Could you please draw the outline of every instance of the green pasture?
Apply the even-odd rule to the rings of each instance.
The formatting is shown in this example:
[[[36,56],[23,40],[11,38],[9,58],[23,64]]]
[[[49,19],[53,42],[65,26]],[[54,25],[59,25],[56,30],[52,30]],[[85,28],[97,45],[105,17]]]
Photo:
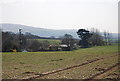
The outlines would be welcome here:
[[[61,41],[60,40],[50,39],[33,39],[35,40],[39,40],[37,41],[42,42],[47,41],[51,44],[57,45],[61,43]]]
[[[71,51],[63,51],[39,52],[18,52],[14,53],[12,52],[6,53],[2,53],[3,70],[3,78],[6,79],[11,79],[9,78],[16,79],[26,77],[30,75],[34,75],[34,73],[41,73],[50,71],[55,70],[57,69],[66,67],[78,64],[80,64],[87,61],[88,60],[90,60],[102,57],[106,57],[119,54],[118,53],[118,47],[117,45],[114,45],[110,46],[100,46],[88,48],[82,48],[77,50]],[[112,62],[110,59],[104,62],[108,62],[108,64],[107,66],[111,65],[116,62],[116,60],[112,60]],[[96,67],[96,65],[94,65],[90,67]],[[89,68],[89,65],[85,68],[87,69],[87,67]],[[79,78],[78,76],[75,76],[76,79],[76,77]],[[100,62],[101,66],[103,65]],[[74,79],[74,76],[70,75],[73,77]],[[88,74],[87,72],[84,73]],[[45,79],[47,77],[46,75]],[[118,58],[113,58],[116,59]],[[57,79],[57,74],[56,77]],[[63,78],[65,77],[60,77]],[[83,69],[82,71],[84,71]],[[73,74],[75,75],[75,73]],[[50,76],[52,76],[51,74]]]

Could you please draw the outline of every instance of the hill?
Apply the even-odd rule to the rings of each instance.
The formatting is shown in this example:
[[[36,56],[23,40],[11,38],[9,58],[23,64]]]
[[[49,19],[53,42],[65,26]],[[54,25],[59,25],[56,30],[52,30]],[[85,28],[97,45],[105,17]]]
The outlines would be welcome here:
[[[19,28],[20,30],[21,28],[23,33],[27,32],[31,33],[35,35],[37,35],[41,37],[49,37],[53,36],[57,38],[58,37],[63,36],[65,34],[71,34],[74,38],[78,38],[78,36],[76,32],[78,31],[75,29],[68,29],[64,30],[66,29],[62,30],[58,30],[50,29],[40,28],[29,26],[17,24],[10,24],[2,23],[4,24],[0,24],[1,27],[2,25],[2,30],[4,31],[8,31],[12,32],[17,33],[19,32]],[[118,34],[116,33],[112,33],[112,39],[118,39]],[[103,35],[102,31],[101,34],[102,35]]]
[[[20,30],[21,28],[23,33],[27,32],[31,33],[35,35],[37,35],[41,37],[49,37],[53,36],[56,37],[63,36],[65,34],[70,34],[74,37],[77,38],[78,37],[76,33],[78,31],[76,30],[72,30],[74,29],[68,30],[58,30],[50,29],[38,28],[30,26],[23,25],[17,24],[1,24],[2,26],[2,30],[4,31],[8,31],[12,32],[17,33],[19,32],[19,28]]]

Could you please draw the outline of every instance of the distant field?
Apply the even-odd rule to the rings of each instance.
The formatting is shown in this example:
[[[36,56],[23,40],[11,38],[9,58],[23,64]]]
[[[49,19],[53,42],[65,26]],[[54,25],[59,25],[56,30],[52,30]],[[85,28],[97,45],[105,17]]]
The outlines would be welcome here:
[[[46,79],[44,78],[51,79],[61,79],[65,78],[70,79],[85,79],[90,77],[95,74],[100,72],[105,69],[117,63],[118,63],[118,56],[116,56],[114,55],[118,55],[118,47],[117,45],[113,45],[111,46],[99,46],[90,48],[80,49],[73,51],[66,51],[48,52],[28,52],[24,53],[19,52],[15,53],[4,53],[2,54],[3,58],[3,78],[6,79],[20,79],[22,78],[31,76],[36,74],[37,73],[42,73],[55,70],[62,68],[68,67],[84,63],[85,62],[99,58],[107,58],[96,62],[84,65],[85,66],[78,67],[71,69],[67,70],[52,74],[41,77],[39,78]],[[115,57],[109,57],[112,56],[113,56]],[[117,71],[116,69],[115,73]]]
[[[35,39],[33,40],[38,40],[40,42],[47,41],[51,44],[57,45],[61,43],[61,41],[60,40],[50,39]]]

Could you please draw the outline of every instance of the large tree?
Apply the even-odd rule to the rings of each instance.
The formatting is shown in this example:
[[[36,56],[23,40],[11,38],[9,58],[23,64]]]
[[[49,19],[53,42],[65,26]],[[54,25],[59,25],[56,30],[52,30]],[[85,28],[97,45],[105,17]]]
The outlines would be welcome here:
[[[80,44],[82,48],[86,48],[89,47],[89,38],[93,35],[87,30],[83,29],[79,29],[77,33],[81,39],[80,42]]]

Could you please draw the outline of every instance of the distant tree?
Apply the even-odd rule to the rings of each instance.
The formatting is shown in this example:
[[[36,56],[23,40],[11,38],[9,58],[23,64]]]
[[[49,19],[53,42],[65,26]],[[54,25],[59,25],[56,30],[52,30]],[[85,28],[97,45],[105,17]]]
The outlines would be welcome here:
[[[47,48],[49,47],[50,43],[49,41],[45,40],[42,42],[42,50],[49,50]]]
[[[33,51],[39,51],[41,49],[42,45],[42,43],[41,43],[37,40],[32,40],[31,45],[29,47],[30,50]]]
[[[112,35],[108,32],[104,31],[104,37],[106,46],[107,45],[111,45],[111,39]]]
[[[61,43],[64,44],[66,44],[68,46],[68,50],[72,50],[74,46],[75,42],[75,39],[71,36],[73,35],[67,34],[65,34],[62,38],[62,39]]]
[[[22,34],[22,32],[20,36],[20,34],[16,34],[11,32],[2,32],[2,51],[7,52],[8,52],[15,49],[18,51],[26,50],[29,49],[30,45],[31,47],[31,48],[35,46],[32,46],[32,44],[35,45],[32,43],[34,42],[29,40],[34,39],[40,38],[38,37],[40,36],[33,35],[30,33]],[[32,49],[35,50],[34,48]],[[39,43],[38,44],[39,46]]]
[[[89,40],[90,44],[93,46],[98,46],[106,44],[105,43],[103,38],[100,34],[99,30],[94,28],[92,28],[90,32],[92,33],[92,35]]]
[[[107,32],[107,35],[108,45],[111,45],[111,41],[112,35],[111,33]]]
[[[50,49],[48,48],[50,44],[49,41],[46,40],[42,41],[40,41],[31,39],[27,41],[27,47],[28,51],[45,51]]]
[[[2,51],[4,52],[8,52],[14,49],[20,50],[19,49],[19,44],[17,39],[17,35],[13,33],[9,32],[2,32]]]
[[[87,30],[83,29],[79,29],[77,33],[81,39],[80,42],[81,47],[85,48],[89,47],[89,38],[93,35]]]
[[[107,33],[108,32],[104,31],[104,37],[106,46],[107,44]]]
[[[55,39],[55,37],[53,36],[49,37],[52,39]]]
[[[22,46],[23,50],[26,49],[27,41],[26,37],[24,36],[26,35],[23,35],[22,40]]]
[[[25,32],[24,37],[27,39],[39,39],[40,37],[36,35],[34,35],[28,32]]]

